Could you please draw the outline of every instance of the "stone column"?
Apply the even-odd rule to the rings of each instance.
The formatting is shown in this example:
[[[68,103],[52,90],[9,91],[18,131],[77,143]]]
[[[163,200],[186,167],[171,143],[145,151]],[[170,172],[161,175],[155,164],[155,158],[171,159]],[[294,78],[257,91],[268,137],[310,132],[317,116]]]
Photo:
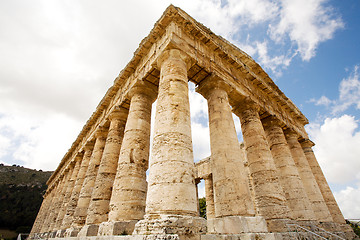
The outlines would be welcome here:
[[[51,220],[50,231],[54,231],[58,230],[57,227],[57,221],[60,210],[63,206],[63,201],[65,197],[66,192],[73,170],[74,165],[70,164],[65,171],[63,180],[62,184],[62,188],[58,196],[58,199],[55,206],[54,211],[53,217]],[[55,233],[54,232],[52,236],[55,237],[56,231]]]
[[[184,229],[188,229],[194,233],[199,232],[197,224],[205,227],[205,220],[197,216],[197,209],[195,179],[195,170],[192,145],[189,101],[188,92],[188,82],[187,71],[190,66],[188,58],[181,50],[174,49],[164,51],[158,60],[158,64],[160,71],[159,91],[157,101],[154,131],[152,154],[150,165],[148,180],[148,189],[146,203],[146,213],[145,220],[136,225],[135,233],[145,234],[158,233],[165,233],[169,229],[167,233],[178,232],[180,235],[185,234]],[[167,227],[160,223],[149,229],[148,226],[156,223],[154,222],[166,222],[171,222]],[[200,220],[195,224],[195,219]],[[183,228],[187,226],[190,228]]]
[[[301,180],[293,159],[284,134],[282,129],[280,125],[280,121],[274,117],[270,116],[262,120],[264,128],[266,135],[276,167],[279,173],[279,179],[284,191],[289,206],[292,212],[293,218],[296,220],[315,220],[315,216],[309,200],[306,194],[303,184]]]
[[[204,177],[205,187],[205,191],[206,205],[206,209],[207,219],[211,219],[215,218],[215,212],[214,201],[213,184],[212,175],[210,175],[205,178]]]
[[[62,189],[64,188],[65,178],[65,173],[61,173],[63,174],[60,174],[56,189],[56,191],[54,194],[54,198],[52,202],[51,207],[49,212],[49,216],[47,220],[46,232],[52,232],[53,230],[53,226],[57,216],[55,215],[57,210],[55,210],[59,207],[59,203],[61,196]]]
[[[300,178],[302,179],[305,190],[310,201],[312,205],[313,210],[315,214],[316,220],[323,222],[331,222],[332,220],[330,213],[326,205],[319,188],[310,167],[303,150],[298,140],[298,134],[290,129],[286,129],[284,132],[292,155],[299,172]]]
[[[114,179],[116,174],[116,170],[121,146],[123,138],[125,125],[128,113],[128,109],[121,107],[117,107],[109,116],[110,124],[109,131],[106,139],[106,143],[97,175],[96,180],[92,194],[90,203],[89,208],[87,213],[86,224],[97,224],[104,222],[108,220],[109,204],[112,192]]]
[[[41,234],[41,229],[47,215],[46,213],[47,213],[50,201],[50,195],[47,191],[44,196],[43,199],[41,206],[35,221],[31,230],[30,237],[31,238],[35,238],[40,232]]]
[[[332,193],[327,182],[325,177],[320,167],[312,149],[312,146],[314,146],[314,143],[308,139],[305,140],[300,143],[302,147],[309,164],[310,167],[318,185],[330,213],[334,222],[342,224],[345,224],[345,220]]]
[[[80,168],[74,186],[66,211],[66,213],[64,217],[62,225],[62,229],[66,229],[69,228],[74,220],[74,215],[83,182],[86,174],[93,149],[94,145],[94,141],[90,141],[84,146],[84,150],[83,159],[82,159]],[[72,237],[71,236],[70,232],[68,237]]]
[[[77,155],[75,158],[74,163],[71,163],[74,165],[72,173],[70,178],[67,184],[67,186],[63,200],[62,207],[60,208],[58,216],[56,221],[56,229],[60,230],[64,230],[62,224],[70,198],[72,193],[77,176],[79,171],[82,158],[82,155]],[[60,231],[59,236],[59,237],[63,237],[63,232],[65,231]]]
[[[44,221],[41,228],[41,233],[46,233],[48,228],[48,226],[50,219],[51,212],[54,202],[55,204],[56,198],[56,194],[58,185],[59,184],[53,183],[57,185],[51,188],[53,189],[50,191],[50,195],[48,196],[49,200],[48,207],[47,205],[46,215],[44,217]]]
[[[255,212],[250,193],[245,168],[240,157],[241,152],[239,143],[226,90],[227,86],[223,81],[215,77],[210,77],[200,83],[197,89],[207,100],[208,104],[209,120],[211,155],[211,164],[214,195],[215,218],[230,216],[254,216]]]
[[[90,159],[89,164],[83,184],[80,193],[77,205],[75,212],[75,218],[72,226],[77,228],[82,227],[85,223],[88,209],[91,198],[92,192],[94,186],[97,173],[102,155],[104,148],[106,140],[107,130],[103,127],[99,127],[95,134],[95,143],[93,151]]]
[[[265,218],[268,223],[268,227],[270,231],[286,231],[286,227],[281,219],[290,219],[290,214],[286,199],[278,178],[278,174],[272,156],[259,115],[259,106],[250,100],[247,99],[242,101],[238,107],[232,111],[240,118],[243,136],[249,168],[254,186],[255,203],[259,214]]]
[[[128,118],[126,123],[124,137],[120,152],[116,175],[110,203],[109,221],[124,221],[129,222],[132,220],[138,220],[142,219],[145,213],[146,193],[147,189],[146,174],[148,167],[150,140],[151,109],[157,93],[156,86],[144,81],[143,83],[133,87],[130,92],[130,106]],[[123,230],[127,232],[132,232],[134,226],[137,221],[133,221],[133,224],[129,224],[129,228]],[[117,228],[113,230],[117,233]]]

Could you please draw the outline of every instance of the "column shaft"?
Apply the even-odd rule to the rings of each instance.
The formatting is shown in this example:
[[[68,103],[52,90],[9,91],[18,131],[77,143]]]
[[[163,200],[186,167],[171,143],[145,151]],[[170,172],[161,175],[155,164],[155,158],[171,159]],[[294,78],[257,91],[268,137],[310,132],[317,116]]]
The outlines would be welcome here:
[[[312,149],[313,144],[310,140],[306,140],[301,142],[301,145],[308,161],[310,167],[318,185],[327,206],[333,219],[333,221],[339,223],[344,224],[345,220],[332,193],[330,188],[322,171],[320,167]]]
[[[57,184],[56,188],[55,186],[50,193],[49,198],[48,209],[47,207],[46,215],[44,217],[44,221],[42,225],[41,230],[40,232],[43,233],[47,232],[48,228],[48,226],[50,219],[51,212],[54,204],[56,200],[56,194],[58,186]]]
[[[289,206],[292,212],[294,219],[299,220],[315,220],[315,216],[301,180],[293,159],[282,129],[280,126],[279,121],[272,117],[268,117],[262,120],[264,128],[271,151],[276,167],[279,173],[279,179],[284,191]]]
[[[213,182],[211,174],[209,177],[205,178],[204,177],[205,185],[205,189],[206,207],[206,211],[207,219],[211,219],[215,218],[215,212],[214,201]]]
[[[240,103],[242,104],[234,111],[240,117],[243,136],[250,172],[254,185],[255,203],[261,216],[268,220],[275,219],[287,219],[290,217],[286,199],[279,181],[277,171],[266,139],[264,130],[258,113],[259,108],[253,103],[246,100]]]
[[[159,214],[172,214],[193,216],[197,216],[197,208],[195,182],[195,170],[193,156],[191,133],[190,112],[188,92],[188,85],[186,56],[179,50],[173,49],[164,52],[158,64],[161,68],[160,72],[159,93],[157,102],[152,153],[152,157],[150,163],[148,191],[146,205],[146,215]]]
[[[59,211],[59,213],[56,221],[56,229],[62,229],[62,224],[66,211],[74,186],[78,173],[80,167],[82,156],[76,156],[75,159],[74,167],[70,178],[67,184],[67,187],[65,191],[65,195],[64,196],[62,205]]]
[[[208,103],[211,155],[211,165],[213,181],[214,197],[215,217],[234,216],[250,216],[255,214],[254,207],[251,198],[245,169],[244,165],[240,157],[241,153],[240,145],[238,140],[230,106],[228,99],[228,95],[225,89],[226,85],[219,79],[211,77],[201,83],[197,90],[207,99]]]
[[[75,211],[75,217],[72,227],[80,227],[84,225],[86,220],[87,214],[88,209],[91,198],[92,192],[95,182],[97,173],[104,148],[106,140],[106,135],[107,131],[101,126],[96,133],[96,138],[94,147],[86,174],[81,190],[78,201],[76,210]]]
[[[57,228],[57,221],[60,210],[63,206],[63,201],[65,197],[66,192],[68,185],[69,180],[70,180],[73,169],[73,166],[69,166],[69,168],[65,174],[62,184],[63,185],[58,197],[54,210],[53,217],[51,220],[50,228],[50,232],[51,231],[59,230]]]
[[[89,142],[89,143],[85,145],[85,150],[79,171],[74,186],[72,193],[67,206],[66,213],[63,220],[62,227],[64,229],[69,228],[74,220],[74,215],[81,189],[88,167],[92,152],[94,144],[93,142]]]
[[[103,154],[96,179],[87,215],[86,224],[97,224],[104,222],[108,220],[109,204],[112,192],[114,180],[116,173],[117,166],[119,155],[124,133],[124,129],[128,112],[128,110],[124,108],[119,108],[110,114],[110,125]],[[116,183],[114,187],[116,189]]]
[[[132,89],[129,113],[125,128],[124,137],[120,152],[114,184],[110,202],[109,221],[134,220],[138,220],[142,219],[145,213],[146,193],[147,189],[146,174],[148,167],[150,140],[150,132],[151,112],[152,104],[155,98],[155,90],[149,87],[145,83],[141,86],[137,86]]]
[[[326,205],[322,196],[319,188],[312,172],[303,150],[298,140],[298,135],[294,132],[288,129],[285,131],[285,135],[294,160],[299,172],[299,174],[303,182],[304,187],[308,197],[312,205],[313,210],[315,214],[316,220],[320,221],[331,222],[332,220],[330,213]]]

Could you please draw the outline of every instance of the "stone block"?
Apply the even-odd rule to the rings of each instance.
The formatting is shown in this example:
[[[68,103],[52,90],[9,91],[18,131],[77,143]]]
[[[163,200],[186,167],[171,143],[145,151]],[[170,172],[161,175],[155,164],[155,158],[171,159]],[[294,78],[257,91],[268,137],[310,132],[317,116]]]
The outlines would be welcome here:
[[[97,236],[98,233],[99,225],[93,224],[91,225],[87,225],[83,226],[81,230],[79,232],[78,237],[84,237],[93,236]]]
[[[234,216],[228,216],[230,217],[217,218],[213,219],[209,219],[207,224],[209,233],[233,234],[248,233],[264,233],[268,232],[266,222],[264,218],[259,216],[254,217]]]
[[[100,236],[121,235],[131,235],[134,230],[135,226],[135,224],[139,221],[137,220],[130,220],[128,221],[124,221],[108,222],[104,222],[99,225],[99,229],[98,234]]]

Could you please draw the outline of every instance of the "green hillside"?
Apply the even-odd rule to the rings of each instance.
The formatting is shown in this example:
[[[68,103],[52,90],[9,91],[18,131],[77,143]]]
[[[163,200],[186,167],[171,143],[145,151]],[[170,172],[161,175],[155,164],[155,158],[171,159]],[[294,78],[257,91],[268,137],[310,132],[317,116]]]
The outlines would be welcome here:
[[[7,166],[0,163],[0,229],[4,229],[18,232],[29,232],[36,217],[42,201],[42,195],[45,191],[47,187],[46,182],[52,173],[39,170],[39,171],[14,165],[12,166]]]

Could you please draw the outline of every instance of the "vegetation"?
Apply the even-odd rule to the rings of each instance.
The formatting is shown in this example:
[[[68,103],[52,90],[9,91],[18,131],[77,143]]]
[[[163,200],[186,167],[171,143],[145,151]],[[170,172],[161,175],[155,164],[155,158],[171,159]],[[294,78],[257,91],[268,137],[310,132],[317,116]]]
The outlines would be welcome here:
[[[200,217],[202,217],[206,219],[207,219],[206,210],[206,200],[204,196],[203,198],[199,198],[199,203]]]
[[[360,228],[359,223],[356,224],[347,220],[346,219],[346,223],[350,225],[357,236],[360,237]]]
[[[52,173],[53,172],[46,172],[29,169],[19,166],[14,165],[12,166],[6,166],[0,163],[0,228],[15,231],[18,233],[23,233],[30,232],[31,228],[41,204],[42,200],[42,195],[46,189],[46,182]]]

